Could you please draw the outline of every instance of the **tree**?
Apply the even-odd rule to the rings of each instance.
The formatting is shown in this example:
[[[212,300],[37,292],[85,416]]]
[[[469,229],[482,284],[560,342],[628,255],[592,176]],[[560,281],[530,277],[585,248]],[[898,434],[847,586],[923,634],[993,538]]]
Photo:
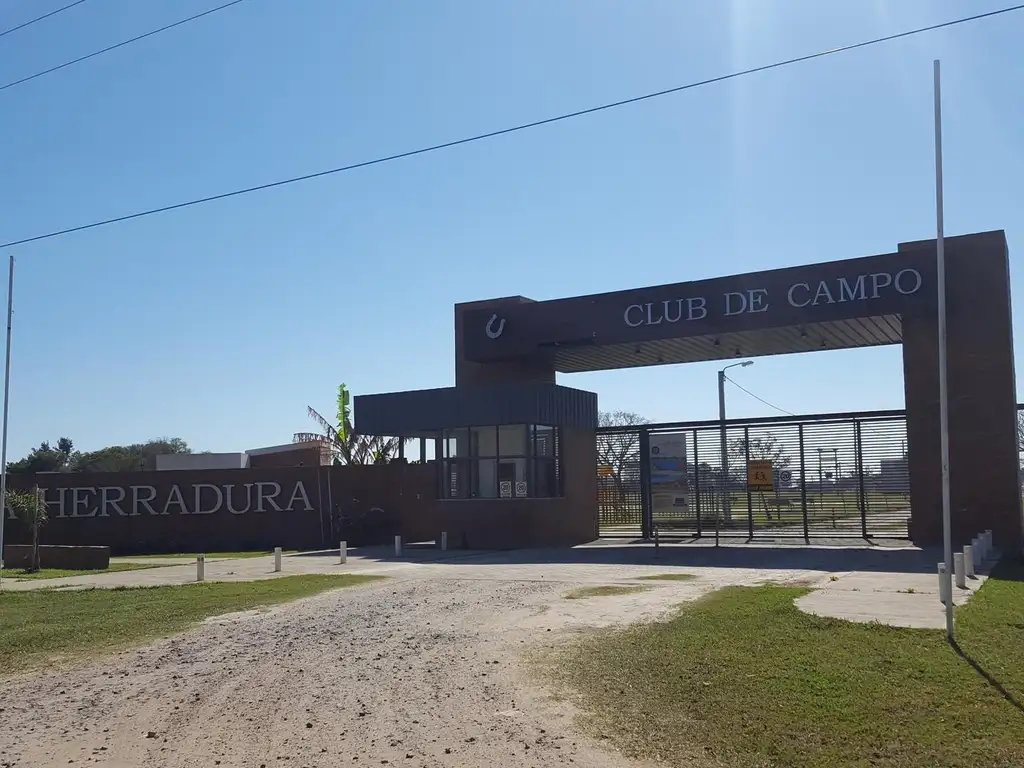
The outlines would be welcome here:
[[[40,472],[59,472],[68,470],[73,454],[73,443],[69,438],[61,437],[57,442],[57,447],[53,448],[48,441],[42,442],[39,447],[32,450],[25,458],[8,464],[8,473],[15,475],[34,475]]]
[[[597,449],[598,471],[601,476],[610,477],[614,489],[612,503],[614,509],[619,510],[623,508],[628,490],[639,483],[640,451],[640,428],[598,434]],[[598,428],[639,427],[651,421],[636,413],[618,410],[598,413]]]
[[[18,519],[30,529],[32,537],[32,555],[28,571],[34,573],[40,571],[39,540],[40,529],[47,519],[47,509],[43,496],[42,490],[37,487],[30,491],[7,491],[7,505]]]
[[[1017,435],[1018,451],[1020,452],[1024,451],[1024,410],[1018,409],[1016,413],[1016,421]]]
[[[191,454],[191,450],[183,438],[160,437],[141,443],[109,446],[95,451],[74,454],[70,464],[70,472],[126,472],[156,470],[156,456],[167,454]]]
[[[785,445],[781,443],[777,437],[771,433],[749,439],[749,454],[748,450],[748,440],[741,438],[731,441],[728,448],[730,457],[741,459],[745,462],[748,458],[752,460],[770,460],[773,465],[773,471],[777,472],[788,468],[792,462],[792,457],[787,455]]]
[[[26,457],[9,465],[10,473],[16,475],[34,475],[40,472],[126,472],[156,469],[156,455],[168,454],[193,453],[184,439],[161,437],[141,443],[109,446],[90,452],[75,451],[72,440],[63,436],[57,442],[57,447],[53,448],[48,442],[43,442]]]
[[[323,432],[317,433],[295,433],[292,442],[320,442],[331,455],[335,464],[386,464],[397,456],[400,439],[396,437],[358,435],[352,428],[350,398],[350,394],[345,384],[338,385],[337,400],[336,424],[333,424],[312,407],[307,406],[307,413],[318,425]]]

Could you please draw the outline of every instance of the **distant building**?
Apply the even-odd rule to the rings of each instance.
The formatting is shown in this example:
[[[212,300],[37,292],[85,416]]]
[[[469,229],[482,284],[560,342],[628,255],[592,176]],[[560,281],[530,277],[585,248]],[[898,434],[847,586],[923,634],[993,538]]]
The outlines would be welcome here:
[[[880,464],[880,474],[877,487],[883,493],[910,493],[909,478],[909,470],[908,461],[906,457],[895,459],[881,459]]]
[[[162,454],[156,456],[156,467],[157,471],[178,470],[201,470],[246,468],[248,464],[248,455],[245,451],[234,453],[200,453],[178,454]]]
[[[299,443],[291,443],[248,450],[243,452],[229,453],[164,454],[156,456],[156,470],[161,471],[177,470],[183,471],[277,467],[312,466],[330,465],[331,461],[330,451],[325,444],[315,441]]]

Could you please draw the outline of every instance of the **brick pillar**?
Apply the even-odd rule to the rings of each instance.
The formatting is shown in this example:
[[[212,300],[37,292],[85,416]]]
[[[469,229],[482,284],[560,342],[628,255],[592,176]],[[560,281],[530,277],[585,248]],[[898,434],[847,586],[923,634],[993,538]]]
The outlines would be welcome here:
[[[953,545],[958,548],[984,529],[993,529],[996,545],[1007,552],[1020,549],[1023,529],[1016,424],[1016,393],[1007,243],[1003,232],[999,231],[946,239],[947,329],[951,502]],[[903,317],[903,350],[909,467],[912,505],[911,538],[919,545],[942,545],[937,319],[934,312]],[[935,240],[900,244],[900,251],[924,248],[934,253]]]
[[[538,357],[522,357],[504,361],[481,363],[466,360],[463,351],[463,316],[466,311],[494,308],[499,315],[502,307],[534,302],[524,297],[511,297],[459,304],[455,304],[455,330],[456,386],[515,381],[531,381],[555,384],[555,370],[550,362]]]

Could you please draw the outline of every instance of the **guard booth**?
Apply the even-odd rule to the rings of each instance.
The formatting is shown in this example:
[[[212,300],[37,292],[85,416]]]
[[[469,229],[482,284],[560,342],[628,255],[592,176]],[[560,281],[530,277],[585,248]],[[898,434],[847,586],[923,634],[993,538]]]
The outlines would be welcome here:
[[[357,431],[428,440],[433,442],[438,494],[431,512],[405,535],[434,541],[443,530],[452,546],[498,549],[571,545],[597,539],[595,430],[597,422],[597,396],[593,393],[541,382],[511,382],[482,387],[469,386],[357,396],[354,407]]]

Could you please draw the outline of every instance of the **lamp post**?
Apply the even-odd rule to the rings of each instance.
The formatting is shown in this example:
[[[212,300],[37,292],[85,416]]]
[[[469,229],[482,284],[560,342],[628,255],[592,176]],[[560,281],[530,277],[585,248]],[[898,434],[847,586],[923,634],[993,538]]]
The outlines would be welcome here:
[[[726,377],[724,372],[733,367],[747,367],[753,364],[752,359],[727,365],[718,371],[719,418],[720,424],[720,444],[722,471],[722,508],[726,519],[731,521],[731,495],[729,485],[729,474],[726,427],[725,388]]]

